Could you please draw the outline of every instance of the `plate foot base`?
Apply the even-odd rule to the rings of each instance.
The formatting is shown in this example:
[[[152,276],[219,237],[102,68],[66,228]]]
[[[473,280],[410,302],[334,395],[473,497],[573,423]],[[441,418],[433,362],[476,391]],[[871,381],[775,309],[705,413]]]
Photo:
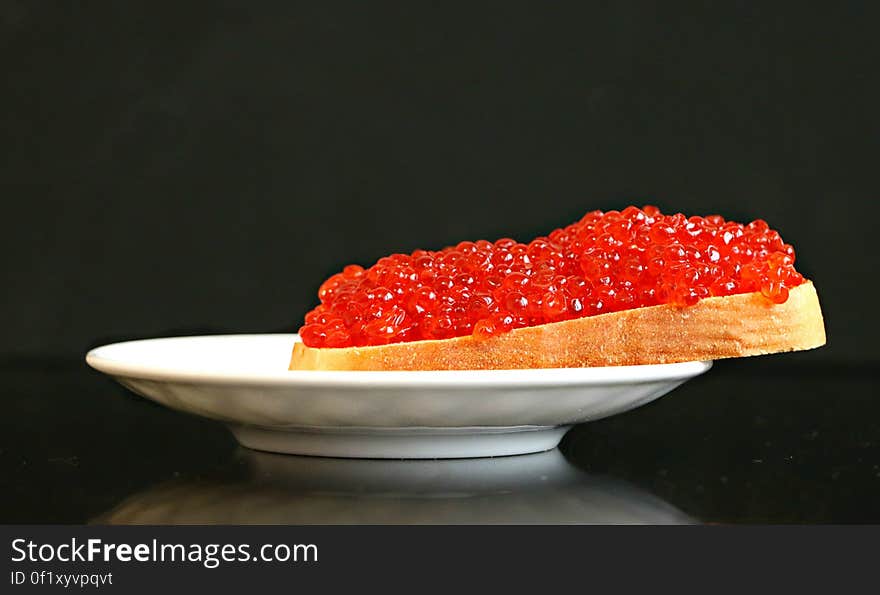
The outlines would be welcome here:
[[[334,428],[325,430],[318,428],[267,428],[237,425],[229,427],[241,445],[251,449],[289,454],[351,458],[409,459],[466,458],[514,455],[545,451],[556,447],[570,426],[548,427],[541,426],[453,428],[396,428],[392,429],[370,428]]]

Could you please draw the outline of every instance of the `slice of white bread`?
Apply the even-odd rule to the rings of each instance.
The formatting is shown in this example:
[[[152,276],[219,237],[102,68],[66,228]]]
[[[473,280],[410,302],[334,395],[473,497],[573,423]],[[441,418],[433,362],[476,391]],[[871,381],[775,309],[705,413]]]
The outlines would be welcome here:
[[[662,305],[640,308],[518,329],[487,339],[465,336],[442,340],[427,340],[376,346],[341,348],[312,348],[295,343],[290,364],[290,370],[444,370],[585,367],[666,363],[739,357],[816,348],[826,343],[824,323],[815,287],[808,281],[792,289],[786,303],[774,304],[758,293],[706,298],[689,307]]]

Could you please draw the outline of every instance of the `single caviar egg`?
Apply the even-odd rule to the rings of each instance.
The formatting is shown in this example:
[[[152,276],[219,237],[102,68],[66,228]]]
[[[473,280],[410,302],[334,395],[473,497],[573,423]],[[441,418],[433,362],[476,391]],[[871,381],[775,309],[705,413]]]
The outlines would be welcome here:
[[[495,241],[464,242],[438,251],[417,250],[410,254],[392,254],[368,268],[350,264],[319,286],[319,305],[306,315],[300,335],[305,346],[327,348],[380,345],[409,341],[442,339],[470,335],[482,340],[518,328],[661,304],[688,307],[707,297],[757,292],[773,303],[785,303],[791,289],[806,281],[794,268],[795,252],[763,219],[744,225],[714,215],[706,217],[662,214],[655,206],[628,207],[622,211],[592,211],[577,222],[525,244],[506,238]]]

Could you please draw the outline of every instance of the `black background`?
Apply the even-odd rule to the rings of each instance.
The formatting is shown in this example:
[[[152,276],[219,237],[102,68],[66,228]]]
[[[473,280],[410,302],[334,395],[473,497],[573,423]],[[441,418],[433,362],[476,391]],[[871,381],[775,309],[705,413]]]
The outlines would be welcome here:
[[[294,331],[314,302],[317,284],[348,262],[370,263],[385,253],[443,246],[463,239],[530,238],[572,221],[588,210],[648,203],[689,214],[718,213],[745,221],[765,217],[799,252],[798,268],[816,282],[825,311],[830,345],[816,352],[775,357],[804,362],[873,363],[880,359],[873,291],[877,284],[870,262],[875,225],[878,102],[876,4],[848,2],[823,4],[711,3],[684,6],[642,1],[479,4],[338,2],[184,3],[143,2],[63,3],[17,1],[0,3],[0,64],[5,85],[0,100],[4,157],[0,162],[4,307],[0,311],[0,354],[74,357],[107,340],[192,332]]]

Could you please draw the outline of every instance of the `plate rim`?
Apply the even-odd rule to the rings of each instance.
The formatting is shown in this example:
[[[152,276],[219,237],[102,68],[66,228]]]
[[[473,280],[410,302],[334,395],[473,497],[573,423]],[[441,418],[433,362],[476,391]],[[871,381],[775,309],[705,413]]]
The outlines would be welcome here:
[[[440,387],[461,388],[519,386],[531,387],[635,384],[668,380],[687,379],[706,373],[713,365],[712,360],[654,364],[581,368],[555,368],[471,370],[373,371],[262,371],[189,369],[119,360],[108,356],[104,353],[128,344],[180,340],[203,339],[289,338],[293,342],[300,340],[296,333],[225,333],[219,334],[187,335],[128,340],[105,344],[89,350],[85,356],[86,363],[95,370],[116,377],[157,381],[228,385],[232,384],[274,386],[349,387],[369,384],[371,388],[384,387]]]

